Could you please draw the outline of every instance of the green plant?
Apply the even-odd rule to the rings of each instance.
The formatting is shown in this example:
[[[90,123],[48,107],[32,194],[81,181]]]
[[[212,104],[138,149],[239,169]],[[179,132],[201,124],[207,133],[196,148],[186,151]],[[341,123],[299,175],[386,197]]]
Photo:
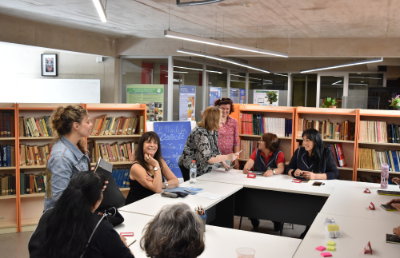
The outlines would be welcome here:
[[[331,97],[327,97],[324,102],[322,106],[320,107],[324,108],[328,108],[332,106],[335,106],[336,102],[336,100],[334,99],[329,98]]]
[[[395,108],[400,108],[400,95],[398,95],[394,98],[393,98],[387,102],[392,103],[389,105]]]
[[[270,104],[271,104],[275,102],[277,102],[278,98],[277,100],[277,95],[274,91],[270,91],[266,93],[266,97]]]

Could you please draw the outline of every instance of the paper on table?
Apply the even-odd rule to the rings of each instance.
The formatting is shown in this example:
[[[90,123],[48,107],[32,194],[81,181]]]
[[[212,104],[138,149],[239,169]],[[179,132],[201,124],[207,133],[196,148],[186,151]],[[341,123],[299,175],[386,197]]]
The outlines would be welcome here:
[[[209,199],[214,200],[222,198],[222,195],[215,194],[206,192],[201,192],[196,195],[198,196]]]

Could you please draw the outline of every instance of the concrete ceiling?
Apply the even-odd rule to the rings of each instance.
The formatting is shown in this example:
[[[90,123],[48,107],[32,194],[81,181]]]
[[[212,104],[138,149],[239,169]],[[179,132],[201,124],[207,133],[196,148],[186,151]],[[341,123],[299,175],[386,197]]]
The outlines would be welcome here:
[[[108,18],[108,23],[102,23],[99,18],[91,0],[0,0],[0,13],[27,19],[95,32],[116,37],[163,38],[163,30],[167,29],[199,36],[224,38],[285,38],[289,36],[293,38],[400,38],[400,17],[398,13],[400,5],[400,0],[226,0],[220,3],[200,6],[177,7],[174,0],[108,0],[106,10]]]

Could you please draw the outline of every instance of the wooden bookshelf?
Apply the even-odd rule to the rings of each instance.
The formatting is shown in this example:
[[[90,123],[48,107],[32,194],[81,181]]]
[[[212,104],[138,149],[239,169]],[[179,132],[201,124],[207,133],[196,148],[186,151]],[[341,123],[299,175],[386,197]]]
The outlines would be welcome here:
[[[111,163],[113,165],[130,165],[134,162],[132,161],[125,161],[123,162],[108,162]],[[91,163],[91,167],[92,166],[96,165],[96,163]]]
[[[340,143],[355,143],[355,141],[345,140],[329,139],[323,139],[324,142]],[[301,138],[296,138],[296,140],[300,141],[304,140]]]
[[[15,141],[15,137],[0,137],[0,141]]]
[[[37,141],[42,140],[55,140],[59,138],[55,137],[19,137],[19,140],[39,140]]]
[[[131,135],[115,135],[99,136],[90,136],[86,138],[88,139],[117,139],[132,138],[134,137],[139,138],[142,136],[139,134],[135,134]]]
[[[371,173],[376,173],[380,174],[381,172],[381,170],[375,170],[360,168],[358,168],[357,171]],[[389,175],[395,175],[400,176],[400,172],[392,171],[391,172],[390,170]]]
[[[12,167],[0,167],[0,171],[14,170],[17,168],[14,166]]]
[[[11,199],[15,199],[16,197],[16,195],[6,195],[4,196],[0,196],[0,200]]]

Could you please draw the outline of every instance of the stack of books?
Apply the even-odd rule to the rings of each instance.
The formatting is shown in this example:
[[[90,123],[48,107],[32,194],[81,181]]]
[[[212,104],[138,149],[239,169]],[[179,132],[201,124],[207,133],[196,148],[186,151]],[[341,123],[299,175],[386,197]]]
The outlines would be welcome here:
[[[362,142],[366,142],[389,143],[400,143],[400,130],[399,125],[395,124],[388,124],[384,121],[360,121],[360,127],[359,140]]]
[[[339,144],[327,145],[327,148],[331,150],[332,153],[337,167],[346,167],[347,165],[347,164],[343,150],[343,147],[341,143],[337,143]]]
[[[44,193],[45,193],[46,189],[46,183],[47,185],[46,179],[47,179],[45,174],[41,173],[42,174],[33,174],[21,173],[20,176],[20,193],[21,195],[25,194]]]
[[[0,167],[15,167],[15,146],[7,145],[0,145]]]
[[[142,115],[140,118],[132,117],[123,117],[125,116],[117,117],[107,117],[107,113],[95,119],[93,123],[93,127],[90,135],[93,136],[121,135],[132,135],[141,131],[136,130],[139,123],[141,129],[144,124],[144,118]]]
[[[38,146],[36,145],[32,146],[24,145],[20,145],[20,165],[21,167],[28,166],[33,166],[46,165],[50,155],[53,144],[48,144],[46,145]]]
[[[115,142],[110,144],[108,143],[98,143],[97,141],[88,142],[88,149],[91,160],[96,161],[101,158],[108,162],[116,162],[133,161],[135,157],[135,153],[138,144],[134,142],[127,142],[119,143]]]
[[[1,196],[11,195],[15,195],[16,193],[15,187],[16,179],[15,175],[7,174],[3,175],[0,175],[0,190]]]
[[[0,138],[5,137],[3,138],[11,137],[15,137],[15,130],[14,113],[6,112],[0,112]]]
[[[242,152],[240,154],[240,159],[249,159],[249,158],[254,151],[254,150],[258,149],[258,141],[255,141],[241,140],[241,148]]]
[[[129,177],[130,169],[128,168],[124,168],[120,169],[113,169],[112,171],[112,175],[114,178],[119,188],[128,188],[130,184],[129,181]]]
[[[260,114],[242,114],[242,134],[253,135],[261,135],[265,133],[271,133],[275,134],[279,137],[292,137],[292,119],[279,118],[271,117],[264,117]]]
[[[389,171],[396,172],[400,172],[399,163],[400,165],[400,151],[388,150],[379,151],[374,149],[363,148],[359,148],[358,168],[361,168],[375,170],[381,170],[383,162],[389,165]]]
[[[22,137],[51,137],[56,136],[56,133],[52,131],[50,127],[49,116],[44,116],[35,118],[35,117],[26,118],[23,116],[19,118],[19,136]]]
[[[335,123],[331,122],[327,119],[322,121],[314,120],[307,120],[303,118],[299,118],[298,124],[298,128],[297,137],[302,137],[303,132],[307,129],[313,128],[320,132],[322,139],[348,140],[354,140],[355,128],[355,123],[347,120],[340,123]]]

